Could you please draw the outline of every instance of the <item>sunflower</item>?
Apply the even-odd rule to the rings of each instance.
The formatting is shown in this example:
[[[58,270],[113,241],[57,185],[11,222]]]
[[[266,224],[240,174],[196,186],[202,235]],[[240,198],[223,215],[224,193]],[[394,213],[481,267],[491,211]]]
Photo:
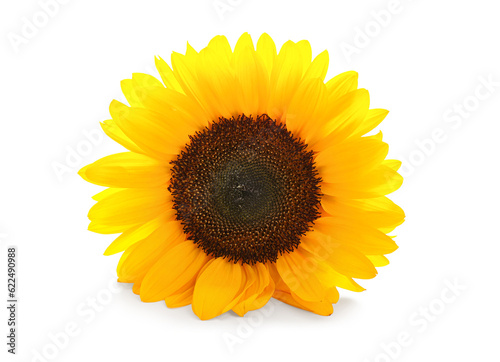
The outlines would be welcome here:
[[[286,42],[277,53],[273,40],[266,33],[260,37],[255,48],[250,36],[245,33],[238,40],[233,50],[224,36],[216,36],[198,53],[188,43],[185,55],[173,52],[170,66],[158,56],[154,62],[163,82],[149,75],[137,73],[120,83],[129,106],[114,100],[110,104],[111,119],[102,123],[104,132],[129,151],[105,157],[81,169],[79,173],[85,180],[108,188],[93,197],[97,202],[89,211],[89,230],[104,234],[122,233],[106,248],[105,255],[123,252],[117,268],[118,282],[133,283],[133,291],[145,302],[164,301],[171,308],[189,305],[200,319],[206,320],[231,310],[239,315],[263,307],[272,297],[296,307],[322,315],[330,315],[339,297],[338,288],[359,292],[365,290],[353,279],[369,279],[376,276],[378,267],[388,264],[387,254],[397,249],[393,237],[386,235],[403,222],[404,212],[385,196],[400,187],[403,179],[397,172],[401,162],[387,159],[388,145],[382,141],[382,133],[364,136],[381,122],[388,112],[382,109],[369,109],[369,95],[366,89],[357,89],[357,72],[345,72],[325,82],[329,58],[326,50],[313,59],[308,41]]]

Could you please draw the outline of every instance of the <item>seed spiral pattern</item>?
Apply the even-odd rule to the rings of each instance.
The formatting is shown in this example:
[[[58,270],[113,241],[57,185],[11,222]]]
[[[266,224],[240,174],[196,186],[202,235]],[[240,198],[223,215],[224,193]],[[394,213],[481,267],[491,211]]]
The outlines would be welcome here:
[[[188,237],[209,255],[226,258],[230,261],[251,264],[270,261],[275,262],[279,255],[294,251],[300,243],[300,237],[310,230],[314,221],[319,217],[320,193],[320,179],[314,164],[313,154],[302,140],[294,136],[285,126],[264,114],[255,118],[242,115],[231,119],[221,118],[203,130],[191,136],[189,142],[175,160],[171,161],[172,166],[169,190],[172,195],[177,219],[181,222]]]

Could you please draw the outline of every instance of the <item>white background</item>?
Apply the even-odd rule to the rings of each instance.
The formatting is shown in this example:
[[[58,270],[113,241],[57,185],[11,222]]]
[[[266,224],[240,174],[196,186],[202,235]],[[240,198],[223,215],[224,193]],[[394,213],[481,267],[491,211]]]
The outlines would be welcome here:
[[[1,39],[1,131],[0,232],[2,236],[0,272],[5,275],[6,246],[18,246],[19,311],[18,361],[143,361],[225,360],[257,361],[278,360],[367,361],[497,361],[500,314],[498,306],[499,241],[498,226],[499,181],[500,87],[499,6],[494,0],[459,1],[401,0],[396,7],[386,0],[354,1],[299,1],[221,0],[230,10],[218,14],[213,0],[193,1],[70,1],[43,11],[42,1],[3,1],[0,9]],[[112,99],[123,100],[118,82],[136,72],[154,72],[154,54],[168,60],[172,50],[184,52],[187,40],[198,51],[216,34],[225,34],[232,45],[245,30],[256,40],[263,31],[269,33],[280,47],[285,40],[309,39],[315,55],[327,48],[331,59],[328,78],[347,70],[359,71],[359,86],[370,90],[372,107],[392,111],[380,127],[391,147],[389,156],[403,159],[404,186],[391,197],[405,209],[408,221],[397,229],[399,249],[390,256],[391,265],[380,269],[377,279],[361,282],[368,290],[358,294],[344,291],[332,317],[322,317],[274,301],[262,310],[249,313],[244,319],[230,314],[202,323],[188,307],[168,310],[162,302],[146,304],[131,292],[131,286],[115,283],[115,267],[119,256],[105,257],[102,253],[115,236],[90,233],[86,216],[98,187],[85,182],[75,173],[81,166],[123,149],[106,137],[85,150],[85,132],[100,132],[99,122],[108,118],[108,105]],[[6,316],[1,302],[1,361],[6,355]],[[58,177],[53,167],[59,163],[71,169]],[[78,336],[62,337],[67,326],[76,328]],[[0,278],[2,300],[6,299],[6,276]],[[39,24],[28,34],[25,21]],[[481,84],[489,78],[494,84],[489,91]],[[459,290],[450,290],[448,284],[459,283]],[[89,305],[96,297],[98,313]]]

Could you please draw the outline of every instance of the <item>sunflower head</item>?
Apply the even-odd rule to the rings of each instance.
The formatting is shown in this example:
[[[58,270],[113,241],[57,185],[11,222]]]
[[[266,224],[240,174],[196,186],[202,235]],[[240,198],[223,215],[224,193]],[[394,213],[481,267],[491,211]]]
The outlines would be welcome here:
[[[370,279],[378,273],[375,268],[389,263],[385,256],[398,248],[387,234],[404,221],[404,212],[385,196],[400,187],[403,179],[397,172],[401,162],[387,159],[388,147],[380,134],[365,136],[389,113],[382,109],[369,109],[369,92],[357,88],[357,72],[345,72],[325,82],[329,54],[325,51],[313,58],[308,41],[286,42],[278,53],[271,38],[263,33],[255,47],[249,35],[244,33],[232,49],[225,37],[217,36],[199,53],[188,45],[185,55],[173,52],[170,66],[161,58],[155,58],[161,81],[149,75],[136,73],[121,83],[128,105],[113,100],[110,106],[111,119],[102,123],[104,132],[129,151],[105,157],[81,169],[79,173],[85,180],[108,188],[93,197],[97,202],[89,212],[89,230],[106,234],[121,233],[105,251],[106,255],[123,252],[117,269],[119,282],[134,283],[133,291],[145,302],[164,301],[169,308],[192,304],[193,311],[202,319],[209,319],[231,310],[240,315],[263,306],[272,297],[299,308],[323,315],[330,315],[339,296],[338,288],[359,291],[365,290],[353,279]]]

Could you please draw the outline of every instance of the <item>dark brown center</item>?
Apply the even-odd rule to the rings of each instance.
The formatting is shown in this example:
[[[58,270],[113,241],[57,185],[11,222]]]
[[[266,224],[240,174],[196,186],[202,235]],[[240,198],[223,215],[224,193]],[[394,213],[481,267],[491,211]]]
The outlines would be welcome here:
[[[319,216],[320,193],[318,173],[314,165],[312,150],[307,152],[307,145],[288,131],[286,127],[265,115],[256,118],[241,116],[229,119],[221,118],[209,127],[191,137],[183,152],[172,162],[171,177],[169,189],[173,196],[174,208],[186,234],[209,255],[227,258],[231,261],[252,264],[259,262],[276,261],[279,255],[295,250],[300,243],[300,237],[308,231]]]

